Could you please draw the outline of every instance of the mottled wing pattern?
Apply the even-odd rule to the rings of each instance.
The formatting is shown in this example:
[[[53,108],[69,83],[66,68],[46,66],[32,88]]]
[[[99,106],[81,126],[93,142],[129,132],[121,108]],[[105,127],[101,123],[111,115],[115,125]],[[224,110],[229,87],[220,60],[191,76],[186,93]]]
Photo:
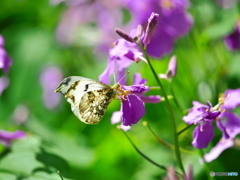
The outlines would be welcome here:
[[[105,89],[96,90],[87,92],[87,93],[82,96],[79,106],[80,112],[80,117],[82,121],[88,124],[96,124],[101,120],[104,115],[107,108],[107,107],[110,103],[115,97],[116,94],[114,90],[110,88],[103,88]]]
[[[60,92],[65,95],[65,97],[70,104],[71,104],[71,108],[74,114],[83,122],[89,124],[95,124],[99,122],[103,116],[109,103],[111,102],[114,97],[115,99],[116,93],[114,89],[113,89],[109,86],[103,83],[86,78],[77,76],[70,76],[72,77],[65,78],[59,85],[56,89],[55,92]]]

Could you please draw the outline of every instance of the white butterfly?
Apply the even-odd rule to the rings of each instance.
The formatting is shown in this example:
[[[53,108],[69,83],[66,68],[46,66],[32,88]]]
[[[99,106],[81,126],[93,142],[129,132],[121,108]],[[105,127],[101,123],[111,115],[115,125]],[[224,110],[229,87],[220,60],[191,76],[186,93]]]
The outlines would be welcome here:
[[[71,105],[71,108],[74,114],[83,122],[87,124],[97,124],[101,120],[104,115],[107,108],[111,101],[121,94],[121,95],[126,92],[121,89],[119,84],[112,86],[90,79],[82,77],[76,76],[70,76],[61,81],[57,88],[56,88],[55,92],[60,92],[64,95],[67,100]]]

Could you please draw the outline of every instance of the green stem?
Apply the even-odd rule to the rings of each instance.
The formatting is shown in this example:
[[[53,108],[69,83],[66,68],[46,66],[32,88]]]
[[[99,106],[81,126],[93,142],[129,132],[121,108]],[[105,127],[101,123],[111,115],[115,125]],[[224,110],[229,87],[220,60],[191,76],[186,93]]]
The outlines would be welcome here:
[[[181,115],[182,117],[183,115],[183,113],[181,108],[176,98],[173,88],[172,83],[172,79],[169,84],[170,86],[170,90],[173,97],[174,102],[176,105]]]
[[[193,126],[195,124],[191,124],[187,126],[178,132],[177,133],[178,136],[188,129],[189,128]]]
[[[148,126],[147,127],[153,135],[157,140],[159,142],[165,146],[171,149],[174,149],[175,147],[175,146],[161,139],[161,138],[156,135],[156,134],[148,124],[145,120],[143,123],[144,126]],[[180,149],[182,152],[193,153],[195,154],[195,152],[191,150],[182,148],[180,146]]]
[[[177,132],[176,127],[175,119],[174,115],[173,110],[167,97],[167,95],[161,82],[158,77],[158,76],[153,67],[148,56],[145,48],[140,44],[139,45],[142,50],[147,61],[155,79],[156,79],[157,83],[160,88],[161,93],[162,92],[165,99],[166,105],[169,112],[170,117],[173,128],[174,139],[175,149],[175,154],[180,168],[184,175],[185,175],[185,172],[183,164],[182,165],[181,154],[179,148],[178,136],[176,132]]]
[[[144,158],[151,163],[160,168],[166,171],[167,171],[167,168],[166,167],[155,162],[148,157],[139,150],[132,141],[125,131],[122,130],[122,131],[130,142],[136,151]]]
[[[207,172],[207,176],[209,180],[214,180],[215,178],[211,176],[210,175],[211,170],[209,165],[204,159],[204,153],[203,149],[199,149],[199,152],[204,162],[204,165]]]

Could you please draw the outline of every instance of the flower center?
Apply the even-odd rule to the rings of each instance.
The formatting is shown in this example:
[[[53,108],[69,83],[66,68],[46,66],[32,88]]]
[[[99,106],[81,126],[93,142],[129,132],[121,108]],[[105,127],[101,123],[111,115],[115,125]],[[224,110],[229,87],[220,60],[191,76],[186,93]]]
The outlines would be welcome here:
[[[172,9],[173,7],[173,2],[172,4],[171,0],[161,0],[160,5],[161,7],[168,10],[168,9]]]

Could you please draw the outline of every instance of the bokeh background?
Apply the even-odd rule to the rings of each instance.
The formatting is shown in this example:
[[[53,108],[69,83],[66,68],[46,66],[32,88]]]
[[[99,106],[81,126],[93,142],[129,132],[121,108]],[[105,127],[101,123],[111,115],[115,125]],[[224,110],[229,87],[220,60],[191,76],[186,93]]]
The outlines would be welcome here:
[[[166,172],[153,165],[140,156],[117,126],[110,123],[112,112],[120,110],[120,101],[115,101],[111,103],[102,121],[97,125],[87,125],[79,121],[71,112],[70,105],[60,94],[54,94],[53,90],[63,78],[74,75],[97,79],[107,66],[108,51],[112,44],[118,37],[114,31],[114,27],[119,27],[129,32],[133,27],[131,10],[122,5],[126,1],[95,1],[105,8],[100,10],[94,7],[84,5],[92,1],[43,0],[39,1],[25,0],[0,0],[0,33],[5,39],[4,47],[12,61],[12,65],[6,74],[0,68],[0,76],[8,78],[9,84],[0,96],[0,129],[10,131],[21,130],[26,132],[27,136],[23,139],[13,141],[9,148],[0,144],[0,180],[39,180],[44,179],[59,180],[60,178],[56,171],[60,171],[64,179],[102,180],[123,179],[150,180],[161,179],[166,176]],[[173,80],[173,87],[178,101],[185,114],[192,105],[192,101],[196,100],[204,103],[208,100],[217,105],[219,94],[230,88],[234,89],[240,87],[240,55],[238,51],[231,51],[224,42],[224,38],[233,32],[238,21],[240,9],[237,1],[192,0],[186,10],[192,20],[192,24],[188,31],[182,37],[175,40],[172,51],[158,58],[154,58],[153,64],[158,73],[165,73],[171,56],[176,55],[178,62],[177,76]],[[135,125],[127,133],[142,152],[155,161],[168,167],[173,166],[178,170],[174,151],[160,144],[154,137],[146,126],[141,123],[146,120],[157,135],[168,142],[173,143],[171,124],[165,103],[161,102],[157,104],[146,104],[146,114],[139,123]],[[186,169],[192,164],[195,179],[207,179],[209,175],[200,159],[200,152],[191,146],[193,127],[180,136],[180,145],[192,151],[182,153],[183,162]],[[210,170],[217,172],[240,172],[239,165],[236,159],[240,157],[239,148],[234,147],[226,150],[215,160],[209,163]],[[143,62],[131,64],[129,78],[130,80],[135,72],[141,72],[143,78],[148,79],[148,86],[156,86],[156,82],[151,74],[149,67]],[[177,129],[180,130],[186,126],[177,108],[174,106],[177,119]],[[221,132],[216,129],[214,139],[204,152],[208,152],[217,143],[221,136]],[[169,90],[167,81],[162,81],[169,95],[171,94]],[[147,94],[159,94],[156,89]],[[100,19],[99,12],[106,12]]]

